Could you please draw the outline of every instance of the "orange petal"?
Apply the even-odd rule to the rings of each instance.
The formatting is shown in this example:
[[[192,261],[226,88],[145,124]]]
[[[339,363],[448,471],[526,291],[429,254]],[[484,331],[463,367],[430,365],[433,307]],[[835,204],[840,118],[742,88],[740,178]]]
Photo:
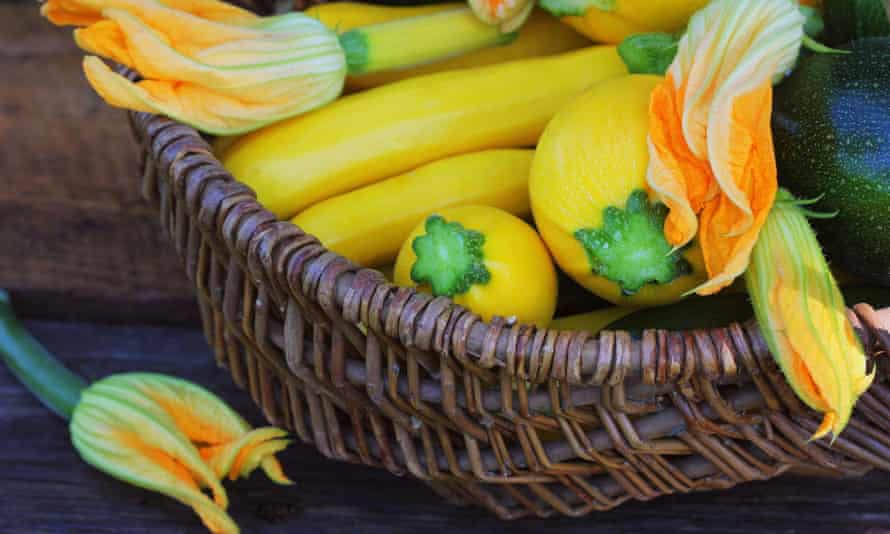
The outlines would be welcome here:
[[[136,16],[157,19],[157,15],[152,16],[151,13],[166,12],[168,21],[185,16],[194,20],[201,20],[224,23],[230,25],[254,26],[260,21],[259,17],[246,10],[227,3],[214,0],[163,0],[159,1],[143,0],[46,0],[41,7],[41,14],[56,25],[67,25],[86,26],[102,20],[104,9],[115,9],[126,10]],[[182,27],[171,27],[171,31],[180,31]],[[163,20],[157,22],[163,25]]]
[[[116,107],[165,115],[192,125],[205,132],[226,135],[238,134],[255,129],[265,124],[310,110],[334,99],[340,92],[344,79],[340,77],[336,79],[321,77],[284,87],[275,100],[256,103],[221,93],[197,84],[173,81],[145,80],[135,83],[114,72],[96,56],[85,57],[83,65],[88,80],[95,91],[109,104]],[[244,88],[245,97],[251,97],[251,91],[270,90],[270,87]]]
[[[76,44],[86,52],[106,57],[122,65],[133,66],[135,62],[130,55],[125,38],[118,23],[110,20],[103,20],[82,29],[75,30],[74,35]]]
[[[754,244],[774,202],[777,189],[777,172],[770,127],[770,120],[772,105],[772,86],[768,79],[760,88],[735,99],[731,116],[725,119],[733,126],[729,140],[730,145],[732,182],[746,200],[751,212],[750,216],[725,194],[708,202],[703,210],[700,222],[700,240],[707,270],[710,280],[695,290],[701,295],[712,294],[727,286],[747,268]]]
[[[705,201],[715,195],[716,188],[707,162],[695,157],[690,150],[683,135],[680,119],[684,88],[677,90],[672,76],[668,75],[653,91],[650,101],[650,130],[649,135],[650,163],[647,172],[647,181],[650,188],[670,210],[665,223],[664,233],[669,243],[675,246],[683,246],[692,240],[698,230],[698,222],[696,216],[701,210]]]

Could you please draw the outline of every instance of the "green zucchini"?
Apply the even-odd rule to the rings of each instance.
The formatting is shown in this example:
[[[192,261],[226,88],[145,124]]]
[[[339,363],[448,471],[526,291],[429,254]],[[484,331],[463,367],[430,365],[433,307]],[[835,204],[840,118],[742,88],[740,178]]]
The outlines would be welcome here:
[[[789,78],[776,88],[774,97],[773,130],[780,184],[799,198],[820,200],[809,209],[817,212],[838,213],[834,218],[813,221],[821,243],[832,262],[845,271],[879,285],[890,285],[890,69],[890,38],[872,38],[857,41],[844,47],[850,54],[815,54],[803,60]]]
[[[884,4],[884,0],[824,0],[825,21],[828,31],[828,42],[835,45],[844,44],[856,39],[867,37],[890,36],[890,22]]]

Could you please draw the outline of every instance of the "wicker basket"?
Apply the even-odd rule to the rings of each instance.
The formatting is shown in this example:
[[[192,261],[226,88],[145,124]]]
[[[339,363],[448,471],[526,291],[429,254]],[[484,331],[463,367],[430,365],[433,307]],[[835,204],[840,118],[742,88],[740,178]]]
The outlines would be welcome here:
[[[133,112],[130,122],[142,147],[144,197],[159,208],[161,223],[180,255],[197,292],[205,333],[218,361],[254,399],[271,423],[286,426],[329,458],[384,467],[395,475],[414,475],[454,503],[478,503],[503,518],[560,514],[577,516],[614,507],[629,499],[646,500],[669,493],[730,487],[743,481],[768,479],[791,469],[826,475],[860,475],[875,467],[890,470],[890,391],[886,358],[875,358],[890,350],[890,336],[871,307],[859,304],[850,312],[879,377],[861,399],[850,425],[832,447],[825,440],[808,443],[819,417],[801,404],[782,377],[753,322],[707,331],[677,332],[646,330],[638,339],[625,332],[558,332],[496,319],[488,323],[445,298],[436,298],[387,283],[378,271],[356,267],[289,223],[280,222],[257,202],[252,191],[232,178],[213,156],[207,143],[191,128],[162,117]]]

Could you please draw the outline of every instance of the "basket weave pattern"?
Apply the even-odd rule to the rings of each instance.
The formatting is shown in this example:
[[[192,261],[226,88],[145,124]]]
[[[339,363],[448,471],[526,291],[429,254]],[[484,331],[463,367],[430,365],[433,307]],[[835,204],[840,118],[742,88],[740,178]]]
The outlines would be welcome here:
[[[161,224],[175,246],[196,289],[206,335],[217,359],[263,410],[271,423],[286,426],[329,458],[383,467],[395,474],[416,476],[454,503],[478,503],[503,518],[560,514],[577,516],[614,507],[629,499],[648,500],[663,494],[729,487],[746,481],[767,479],[792,469],[828,475],[860,475],[875,467],[890,470],[890,389],[886,384],[890,336],[871,307],[859,304],[850,313],[879,377],[858,404],[852,422],[832,447],[824,440],[808,443],[820,417],[803,406],[781,376],[754,322],[707,331],[677,332],[646,329],[638,339],[625,332],[557,332],[497,319],[488,323],[452,302],[388,284],[378,271],[360,268],[326,249],[294,225],[278,221],[257,202],[252,190],[234,180],[213,156],[207,143],[191,128],[162,117],[131,112],[131,125],[142,147],[144,197],[159,208]]]

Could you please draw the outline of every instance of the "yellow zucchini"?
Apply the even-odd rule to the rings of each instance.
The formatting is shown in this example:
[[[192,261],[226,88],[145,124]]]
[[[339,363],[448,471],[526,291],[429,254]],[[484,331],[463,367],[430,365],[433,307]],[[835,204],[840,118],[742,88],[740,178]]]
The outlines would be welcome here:
[[[463,204],[479,204],[497,207],[516,215],[527,215],[530,211],[528,192],[528,177],[534,150],[504,149],[477,152],[448,158],[431,163],[412,171],[315,204],[295,217],[292,222],[316,237],[327,247],[360,265],[375,266],[394,261],[402,244],[413,229],[433,211]]]
[[[600,80],[626,74],[626,68],[613,46],[598,46],[550,57],[529,59],[482,67],[445,72],[410,79],[344,97],[313,113],[280,122],[242,137],[222,154],[221,160],[233,175],[256,191],[259,201],[281,218],[290,218],[312,204],[448,156],[493,148],[534,146],[547,123],[563,106]]]
[[[318,4],[304,11],[306,15],[316,18],[329,28],[341,33],[363,26],[418,16],[465,7],[464,3],[449,3],[413,6],[393,6],[379,5],[355,2],[337,2]]]
[[[612,0],[608,2],[565,0],[542,0],[539,5],[545,10],[562,18],[564,22],[597,42],[618,44],[626,37],[637,33],[660,32],[675,32],[681,30],[694,13],[708,4],[709,0]]]
[[[450,59],[401,70],[394,70],[377,73],[348,76],[345,87],[353,90],[369,88],[416,76],[449,70],[481,66],[520,59],[555,54],[591,45],[589,39],[561,23],[558,19],[541,10],[535,10],[521,29],[517,38],[511,44],[486,48]],[[365,25],[418,16],[463,7],[464,3],[451,3],[431,5],[398,7],[346,2],[331,2],[311,7],[306,13],[317,18],[327,26],[339,32],[343,32]]]
[[[444,296],[480,315],[486,322],[495,316],[514,317],[519,321],[545,327],[552,320],[557,300],[557,278],[550,254],[540,237],[528,224],[513,215],[489,206],[463,205],[436,212],[423,221],[410,233],[398,255],[394,271],[395,285],[414,287],[438,296]]]
[[[632,75],[603,81],[563,108],[549,124],[537,147],[529,182],[532,209],[537,227],[559,266],[577,282],[602,298],[619,305],[639,307],[669,304],[704,282],[706,274],[697,241],[682,250],[673,250],[662,234],[667,208],[649,199],[646,188],[646,175],[649,159],[647,145],[650,94],[662,77],[643,75]]]

